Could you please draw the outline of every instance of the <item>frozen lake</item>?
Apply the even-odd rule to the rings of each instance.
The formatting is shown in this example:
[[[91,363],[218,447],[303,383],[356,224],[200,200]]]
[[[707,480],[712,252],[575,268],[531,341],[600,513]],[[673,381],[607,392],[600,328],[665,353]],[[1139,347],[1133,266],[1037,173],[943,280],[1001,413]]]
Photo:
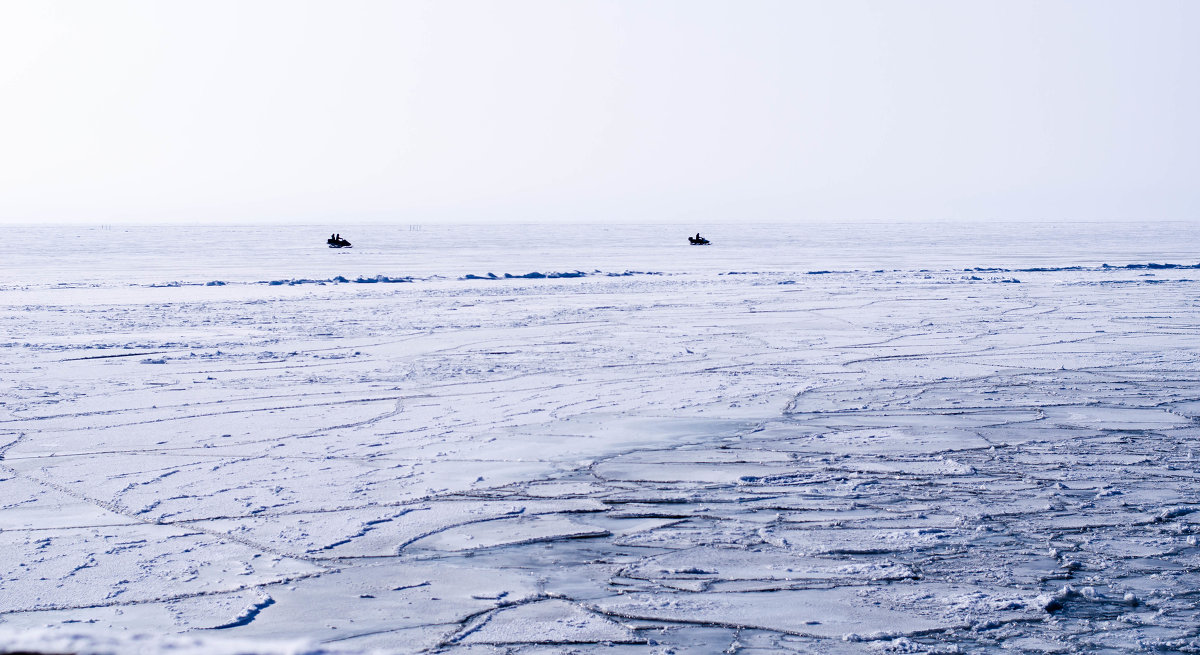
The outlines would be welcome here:
[[[328,228],[28,227],[9,231],[28,246],[0,260],[0,404],[0,648],[64,652],[731,653],[1200,651],[1200,452],[1199,227],[1182,224],[1043,224],[975,225],[709,226],[339,226],[354,249],[327,249]],[[685,243],[698,229],[715,243],[702,249]]]
[[[1013,268],[1118,265],[1163,261],[1196,263],[1195,243],[1200,242],[1200,225],[1184,223],[1125,224],[1049,223],[888,224],[687,226],[669,225],[550,226],[544,225],[465,226],[425,225],[336,227],[355,247],[341,250],[321,247],[335,227],[58,227],[19,227],[10,229],[9,238],[23,245],[0,258],[0,284],[5,288],[27,284],[139,284],[229,282],[369,276],[461,277],[468,274],[591,271],[711,274],[739,271],[794,273],[816,270],[934,269],[977,267]],[[716,242],[717,248],[679,248],[697,230]]]

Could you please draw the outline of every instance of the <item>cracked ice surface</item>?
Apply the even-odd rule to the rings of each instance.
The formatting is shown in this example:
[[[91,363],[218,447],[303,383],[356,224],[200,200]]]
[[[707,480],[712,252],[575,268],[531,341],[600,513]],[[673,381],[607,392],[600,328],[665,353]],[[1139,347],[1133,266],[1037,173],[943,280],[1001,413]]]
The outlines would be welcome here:
[[[1193,270],[1081,267],[999,274],[909,268],[814,275],[780,270],[724,276],[711,269],[673,275],[476,280],[432,276],[399,285],[229,285],[130,289],[118,284],[0,290],[7,342],[0,344],[0,374],[7,382],[0,419],[0,647],[110,653],[135,637],[165,650],[293,652],[628,652],[1072,652],[1200,649],[1200,468],[1195,438],[1200,432],[1200,323]]]

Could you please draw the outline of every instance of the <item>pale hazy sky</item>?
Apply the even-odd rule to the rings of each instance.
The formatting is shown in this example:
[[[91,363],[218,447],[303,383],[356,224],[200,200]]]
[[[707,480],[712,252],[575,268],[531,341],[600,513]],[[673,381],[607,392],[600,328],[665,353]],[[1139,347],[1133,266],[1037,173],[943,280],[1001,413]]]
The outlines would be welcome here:
[[[697,221],[983,219],[1072,220],[1200,219],[1200,0],[1014,0],[640,1],[345,1],[0,0],[0,222],[429,222],[441,220]]]

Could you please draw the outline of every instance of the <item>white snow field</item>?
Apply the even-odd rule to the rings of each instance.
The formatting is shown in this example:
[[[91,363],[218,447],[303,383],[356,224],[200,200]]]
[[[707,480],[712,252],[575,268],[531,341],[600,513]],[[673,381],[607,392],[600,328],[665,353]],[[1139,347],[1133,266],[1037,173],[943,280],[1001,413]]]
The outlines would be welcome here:
[[[20,228],[8,236],[30,247],[6,255],[0,270],[0,649],[58,653],[477,653],[1058,652],[1200,651],[1200,276],[1196,225],[981,225],[699,228],[713,246],[690,247],[679,227],[342,227],[354,249],[327,250],[324,228]]]

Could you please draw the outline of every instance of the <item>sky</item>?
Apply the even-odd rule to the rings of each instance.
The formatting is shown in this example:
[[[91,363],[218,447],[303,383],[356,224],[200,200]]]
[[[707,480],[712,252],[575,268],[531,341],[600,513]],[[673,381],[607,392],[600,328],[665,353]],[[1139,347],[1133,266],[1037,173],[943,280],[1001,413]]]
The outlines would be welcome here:
[[[0,223],[189,223],[664,222],[994,220],[1059,221],[1200,220],[1200,3],[1193,0],[763,0],[716,2],[703,0],[389,1],[351,0],[103,0],[0,0]]]

